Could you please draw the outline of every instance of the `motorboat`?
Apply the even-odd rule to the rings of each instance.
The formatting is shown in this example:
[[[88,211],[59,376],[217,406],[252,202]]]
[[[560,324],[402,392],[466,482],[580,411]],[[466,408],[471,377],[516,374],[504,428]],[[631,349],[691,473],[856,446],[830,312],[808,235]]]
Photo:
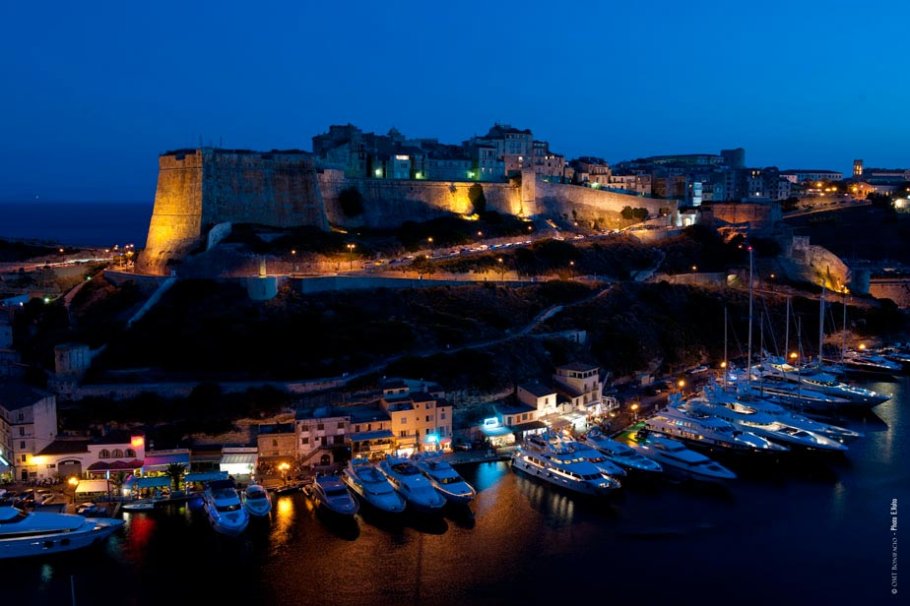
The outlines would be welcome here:
[[[367,503],[378,510],[387,513],[401,513],[406,507],[406,503],[403,497],[397,493],[388,479],[374,465],[364,458],[358,458],[350,461],[340,478],[348,487],[352,491]]]
[[[883,377],[888,377],[893,378],[895,374],[900,374],[904,368],[900,362],[891,360],[882,355],[870,353],[850,351],[845,353],[843,357],[839,362],[844,368],[847,373],[860,376]],[[829,362],[838,362],[834,360],[826,360]]]
[[[218,532],[229,535],[237,535],[245,530],[249,522],[249,516],[243,505],[235,484],[232,479],[223,479],[209,482],[203,493],[203,507],[214,529]]]
[[[511,460],[512,468],[553,485],[580,494],[592,496],[604,496],[612,493],[621,487],[620,481],[610,476],[585,458],[578,456],[573,448],[566,447],[559,442],[552,443],[544,441],[536,443],[526,442],[524,446],[519,446],[513,454]]]
[[[268,516],[271,510],[271,500],[266,489],[262,486],[258,484],[250,484],[244,491],[243,505],[246,510],[251,516],[262,517]]]
[[[476,490],[462,478],[452,466],[439,455],[425,455],[415,459],[415,463],[418,468],[430,481],[433,486],[448,502],[458,504],[466,504],[473,500],[476,495]]]
[[[679,475],[685,478],[710,483],[720,483],[736,479],[735,473],[708,457],[686,447],[683,443],[671,438],[654,434],[643,428],[635,434],[629,445],[642,455],[660,463],[667,472]]]
[[[76,513],[81,516],[94,518],[97,517],[109,517],[107,508],[92,502],[86,502],[76,506]]]
[[[701,447],[710,448],[718,452],[781,453],[790,449],[785,446],[778,445],[766,438],[744,430],[723,419],[692,410],[679,398],[678,394],[674,394],[666,408],[645,421],[645,426],[648,430]]]
[[[11,506],[1,506],[0,511],[0,559],[48,555],[85,548],[103,541],[123,526],[124,520],[109,518],[90,518],[79,515],[44,512],[30,512]]]
[[[718,399],[712,400],[706,397],[698,396],[687,401],[687,407],[693,411],[721,418],[744,430],[788,446],[821,451],[843,452],[847,450],[846,446],[840,442],[811,431],[792,425],[783,420],[759,411],[736,399]]]
[[[353,516],[359,511],[359,504],[339,477],[335,475],[326,475],[316,477],[308,492],[318,506],[331,513],[341,516]]]
[[[625,469],[612,461],[602,453],[592,446],[580,441],[563,440],[562,443],[563,448],[571,449],[576,455],[585,459],[593,464],[604,473],[615,478],[623,478],[628,475]]]
[[[756,412],[767,414],[791,426],[813,432],[843,443],[863,437],[862,433],[843,427],[816,420],[797,413],[788,408],[760,398],[740,398],[735,394],[728,393],[709,385],[705,387],[703,395],[712,401],[739,401],[744,408],[752,409]]]
[[[630,471],[654,474],[664,471],[662,466],[655,461],[643,456],[627,445],[606,436],[600,429],[595,427],[588,431],[583,438],[587,444],[589,444],[605,455],[609,459],[618,465]]]
[[[849,405],[870,408],[887,401],[891,396],[887,394],[850,384],[840,380],[836,375],[814,367],[804,368],[793,366],[778,358],[770,358],[756,367],[758,378],[763,386],[781,383],[800,386],[810,392],[819,392],[835,398],[847,400]]]
[[[426,476],[408,459],[391,455],[387,455],[379,464],[380,469],[396,490],[406,501],[410,505],[418,510],[429,511],[437,511],[442,509],[447,500],[434,487]]]

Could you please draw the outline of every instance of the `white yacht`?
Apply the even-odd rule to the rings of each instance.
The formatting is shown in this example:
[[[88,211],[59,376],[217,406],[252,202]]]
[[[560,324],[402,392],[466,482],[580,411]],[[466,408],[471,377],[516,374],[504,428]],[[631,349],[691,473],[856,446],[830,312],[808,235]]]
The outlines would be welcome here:
[[[621,487],[620,481],[611,477],[585,458],[578,456],[573,449],[562,447],[558,442],[554,444],[545,441],[529,446],[519,446],[513,454],[511,461],[513,470],[518,470],[552,484],[584,495],[601,496],[609,494]]]
[[[620,466],[628,470],[653,474],[662,472],[663,468],[659,463],[641,455],[632,448],[607,436],[598,428],[593,428],[582,438],[589,444],[605,455],[609,459]]]
[[[407,459],[390,455],[387,455],[385,459],[381,462],[379,467],[382,472],[389,480],[399,494],[414,508],[425,511],[440,511],[447,501],[434,487],[415,465]]]
[[[367,459],[358,458],[350,461],[342,476],[342,480],[352,491],[377,510],[389,513],[399,513],[405,510],[406,503],[403,497],[397,493],[387,478],[371,463]]]
[[[332,513],[342,516],[353,516],[359,511],[359,504],[339,477],[335,475],[324,475],[316,478],[309,493],[317,505]]]
[[[272,508],[271,500],[266,489],[262,486],[258,484],[250,484],[244,491],[244,496],[243,503],[246,510],[251,516],[262,517],[268,516]]]
[[[576,455],[585,459],[593,464],[604,473],[615,478],[623,478],[628,475],[624,468],[613,462],[601,452],[592,446],[580,441],[562,440],[562,444],[563,448],[571,449]]]
[[[638,431],[630,445],[641,454],[660,463],[668,473],[674,473],[693,480],[716,483],[736,479],[736,474],[703,454],[689,449],[682,443],[673,439],[652,434],[647,429]]]
[[[799,414],[787,408],[760,398],[741,398],[735,394],[725,392],[714,385],[709,384],[704,388],[703,395],[711,402],[722,402],[739,401],[744,408],[752,409],[756,412],[767,414],[791,426],[816,433],[840,442],[851,441],[863,437],[862,433],[850,429],[819,421]]]
[[[233,479],[211,481],[207,484],[203,494],[203,506],[214,529],[218,532],[229,535],[237,535],[245,530],[249,522],[249,516],[242,503]]]
[[[476,497],[476,490],[462,478],[452,466],[438,455],[425,455],[415,459],[415,463],[418,468],[430,481],[433,486],[448,502],[458,504],[467,504]]]
[[[0,506],[0,559],[46,555],[71,551],[91,546],[104,540],[124,525],[123,520],[108,518],[89,518],[78,515],[43,512],[28,512],[12,506]]]
[[[801,368],[793,366],[778,358],[768,358],[756,368],[758,379],[765,388],[779,384],[789,385],[791,394],[795,385],[801,389],[796,395],[801,395],[801,390],[805,390],[811,393],[817,392],[836,398],[827,408],[836,408],[838,404],[842,406],[871,408],[890,399],[890,395],[877,392],[873,390],[849,384],[840,380],[833,374],[814,368]]]
[[[676,396],[666,408],[645,421],[645,426],[648,430],[699,446],[712,448],[720,452],[778,453],[785,452],[789,449],[748,431],[742,429],[725,420],[691,409]]]
[[[738,400],[719,399],[715,402],[704,397],[694,397],[687,402],[688,408],[696,412],[715,416],[728,421],[740,428],[788,446],[823,451],[842,452],[847,450],[846,446],[840,442],[810,431],[795,426],[768,414],[760,412]]]

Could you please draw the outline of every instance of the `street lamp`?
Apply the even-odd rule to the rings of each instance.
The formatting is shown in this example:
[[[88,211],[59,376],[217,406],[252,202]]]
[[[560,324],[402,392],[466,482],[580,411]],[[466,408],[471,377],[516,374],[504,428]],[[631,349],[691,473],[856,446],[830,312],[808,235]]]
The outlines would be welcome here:
[[[356,247],[356,244],[352,243],[347,243],[346,247],[350,255],[350,270],[352,270],[353,269],[353,265],[354,251]]]
[[[287,473],[290,469],[290,465],[286,462],[283,462],[279,464],[278,468],[282,473],[282,477],[284,482],[286,483],[287,481]]]
[[[636,401],[636,403],[633,403],[630,407],[633,417],[633,421],[636,421],[638,415],[639,405]]]
[[[72,496],[73,502],[74,507],[75,505],[76,489],[79,483],[79,478],[72,476],[68,478],[67,482],[70,487],[72,487],[73,492]]]
[[[685,385],[686,387],[686,382],[683,378],[678,380],[677,385],[681,393],[683,392]]]
[[[431,236],[427,238],[427,241],[431,247],[434,241],[434,240],[432,236]]]
[[[497,260],[501,277],[501,281],[504,281],[504,274],[505,270],[504,265],[504,261],[503,257],[498,257]]]
[[[721,371],[722,371],[723,381],[723,387],[726,392],[727,382],[727,367],[728,365],[726,361],[722,361],[720,365]]]

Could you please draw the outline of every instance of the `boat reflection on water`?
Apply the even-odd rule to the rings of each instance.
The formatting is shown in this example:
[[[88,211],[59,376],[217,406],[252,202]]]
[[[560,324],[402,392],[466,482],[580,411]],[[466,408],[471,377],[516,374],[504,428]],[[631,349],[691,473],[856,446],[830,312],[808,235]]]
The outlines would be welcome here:
[[[574,519],[576,502],[568,494],[555,490],[551,487],[516,475],[516,486],[520,494],[526,498],[533,509],[543,514],[548,526],[555,528],[570,526]]]

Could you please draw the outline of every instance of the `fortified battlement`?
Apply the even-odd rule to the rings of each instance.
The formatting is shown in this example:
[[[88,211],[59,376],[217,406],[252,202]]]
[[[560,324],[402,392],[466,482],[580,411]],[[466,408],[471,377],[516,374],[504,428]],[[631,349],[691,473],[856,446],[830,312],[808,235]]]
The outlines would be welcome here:
[[[311,154],[297,150],[264,152],[203,148],[172,151],[159,156],[159,173],[154,206],[146,248],[140,259],[139,271],[158,274],[166,273],[167,260],[184,255],[195,246],[210,227],[221,222],[258,223],[280,227],[311,225],[327,229],[326,214],[316,176],[315,165]]]
[[[146,247],[139,260],[138,271],[159,275],[169,273],[168,262],[183,257],[202,244],[204,236],[215,225],[221,223],[251,223],[279,227],[310,226],[328,229],[329,223],[347,227],[395,227],[409,220],[419,221],[449,214],[468,214],[472,212],[471,196],[482,190],[487,208],[501,213],[526,216],[545,215],[560,219],[601,221],[605,226],[621,222],[623,208],[646,208],[652,218],[671,214],[679,206],[675,200],[659,200],[571,185],[548,183],[538,180],[531,169],[523,171],[521,177],[508,183],[346,178],[338,171],[317,169],[310,153],[295,150],[263,152],[202,148],[171,151],[159,156],[159,174],[154,207]],[[364,213],[356,217],[346,217],[339,202],[340,193],[349,187],[358,190],[363,198]]]

